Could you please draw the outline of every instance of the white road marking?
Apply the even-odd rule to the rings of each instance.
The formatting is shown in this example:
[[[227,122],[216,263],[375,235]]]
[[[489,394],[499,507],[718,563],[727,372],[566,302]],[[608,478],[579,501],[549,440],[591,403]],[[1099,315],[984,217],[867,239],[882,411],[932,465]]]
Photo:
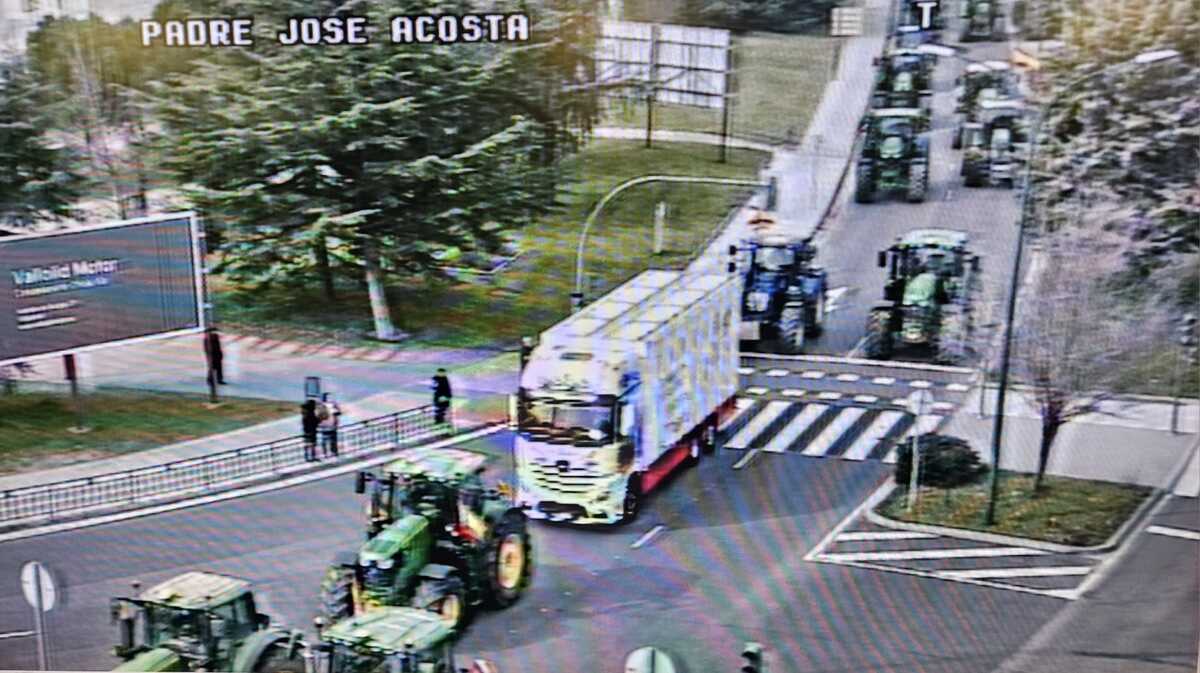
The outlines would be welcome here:
[[[841,287],[833,288],[826,291],[826,305],[825,312],[828,313],[835,311],[839,308],[838,304],[839,298],[850,289],[847,285]]]
[[[969,386],[964,384],[958,383],[950,383],[946,385],[946,390],[954,392],[965,392],[969,390]]]
[[[904,418],[903,412],[895,411],[886,411],[881,413],[844,453],[841,458],[851,460],[864,460],[895,425]]]
[[[877,402],[879,398],[877,396],[869,395],[857,395],[853,398],[855,402],[868,403],[872,403]]]
[[[860,417],[866,413],[865,409],[854,407],[847,407],[801,452],[805,455],[816,456],[825,455],[841,435],[845,433]]]
[[[907,408],[908,406],[908,402],[907,398],[897,398],[892,400],[892,404],[900,407]]]
[[[820,399],[831,400],[837,400],[842,398],[842,393],[838,392],[828,391],[820,392],[818,396]]]
[[[754,374],[757,370],[752,367],[739,367],[737,370],[739,375],[749,375]]]
[[[978,558],[1045,555],[1050,553],[1042,550],[1019,547],[984,547],[980,548],[972,548],[896,551],[828,553],[822,555],[823,559],[836,562],[843,561],[891,561]]]
[[[819,418],[829,407],[822,404],[811,404],[804,407],[801,411],[772,441],[764,450],[774,452],[784,452],[804,430]]]
[[[932,410],[946,411],[950,411],[954,410],[956,405],[952,403],[942,401],[944,402],[934,402],[931,406]]]
[[[757,415],[732,438],[724,445],[728,448],[737,449],[748,448],[750,443],[793,403],[779,400],[772,400]]]
[[[848,373],[844,373],[839,375],[835,378],[839,381],[846,382],[853,382],[857,381],[861,378],[858,374]]]
[[[759,386],[756,386],[747,388],[745,392],[749,394],[756,395],[762,395],[768,392],[767,388]]]
[[[910,531],[859,531],[839,534],[835,539],[838,542],[892,540],[923,539],[937,538],[939,536],[929,533],[918,532]]]
[[[34,631],[28,630],[30,631],[16,631],[4,633],[0,633],[0,640],[12,638],[25,637],[36,635]]]
[[[742,469],[750,463],[759,453],[759,449],[752,449],[744,453],[745,454],[734,463],[733,468],[734,470],[738,470]]]
[[[781,377],[788,376],[791,372],[785,369],[772,369],[766,372],[766,376],[771,377]]]
[[[952,579],[966,578],[971,579],[1015,578],[1024,577],[1046,577],[1086,575],[1092,570],[1094,566],[1060,566],[1056,567],[997,568],[962,570],[950,570],[936,571],[939,575]]]
[[[824,378],[825,374],[826,373],[822,371],[811,370],[801,373],[802,378],[811,379],[819,379]]]
[[[875,377],[872,379],[872,383],[880,385],[891,385],[895,383],[895,379],[891,377]]]
[[[1146,528],[1147,533],[1173,537],[1197,541],[1200,541],[1200,532],[1186,529],[1182,529],[1156,525],[1153,525]]]
[[[926,389],[932,386],[931,382],[923,380],[914,380],[909,382],[909,386],[913,388],[922,389]]]
[[[660,524],[648,531],[635,541],[630,548],[637,549],[645,545],[663,530],[665,529],[665,526]]]
[[[735,398],[735,413],[726,419],[718,426],[718,430],[724,430],[741,417],[749,408],[753,406],[753,400],[741,397]]]
[[[784,389],[781,394],[785,396],[792,397],[801,397],[806,394],[804,390],[794,389]]]

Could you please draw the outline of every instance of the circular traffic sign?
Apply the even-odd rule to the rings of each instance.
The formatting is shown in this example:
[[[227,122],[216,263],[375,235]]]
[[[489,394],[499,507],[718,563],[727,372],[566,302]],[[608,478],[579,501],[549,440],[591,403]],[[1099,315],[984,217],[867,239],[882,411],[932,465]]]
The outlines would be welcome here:
[[[48,612],[55,606],[56,594],[54,583],[48,570],[39,562],[31,561],[23,566],[21,572],[21,583],[23,595],[31,607],[36,610],[39,605],[39,595],[42,612]]]

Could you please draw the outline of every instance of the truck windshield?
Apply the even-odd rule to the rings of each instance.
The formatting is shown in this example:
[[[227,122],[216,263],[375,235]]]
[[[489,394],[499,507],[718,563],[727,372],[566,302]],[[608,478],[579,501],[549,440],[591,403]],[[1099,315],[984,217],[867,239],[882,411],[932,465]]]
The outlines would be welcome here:
[[[529,401],[525,422],[527,426],[549,431],[574,432],[586,433],[589,439],[604,440],[611,436],[613,411],[612,406],[591,404],[541,398],[535,398]]]

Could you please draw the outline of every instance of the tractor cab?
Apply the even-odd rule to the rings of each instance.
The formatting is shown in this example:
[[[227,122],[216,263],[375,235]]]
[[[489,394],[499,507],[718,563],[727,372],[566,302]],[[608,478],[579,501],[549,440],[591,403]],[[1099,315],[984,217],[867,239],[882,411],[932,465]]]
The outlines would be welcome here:
[[[486,469],[487,455],[453,448],[430,449],[416,448],[405,452],[403,457],[387,464],[379,474],[368,471],[358,472],[355,489],[360,495],[370,489],[370,498],[367,506],[368,524],[368,538],[377,534],[393,522],[407,513],[419,514],[442,526],[460,524],[460,510],[478,509],[485,491],[481,475]]]
[[[890,248],[879,253],[879,267],[890,269],[884,290],[884,299],[898,305],[899,310],[894,314],[895,326],[904,344],[929,344],[937,331],[940,312],[944,306],[954,301],[958,295],[964,274],[978,269],[978,258],[966,253],[967,236],[963,233],[950,230],[924,229],[912,231]]]
[[[257,612],[249,583],[240,579],[206,572],[189,572],[159,584],[133,597],[113,598],[110,604],[110,616],[119,628],[119,643],[113,649],[114,655],[127,661],[119,670],[171,670],[145,667],[173,661],[184,670],[229,668],[235,652],[247,638],[269,626],[269,618]]]
[[[999,3],[994,0],[961,0],[961,6],[960,15],[964,20],[960,37],[961,41],[982,40],[999,40],[1003,38],[1004,31],[1003,22],[1003,15]]]
[[[359,616],[345,619],[319,631],[320,643],[313,648],[313,673],[456,673],[453,646],[455,631],[437,616],[424,610],[402,607],[384,607]]]
[[[921,110],[904,108],[888,108],[873,111],[864,122],[866,126],[866,145],[873,150],[879,160],[899,160],[908,156],[913,139],[928,128],[928,118]]]

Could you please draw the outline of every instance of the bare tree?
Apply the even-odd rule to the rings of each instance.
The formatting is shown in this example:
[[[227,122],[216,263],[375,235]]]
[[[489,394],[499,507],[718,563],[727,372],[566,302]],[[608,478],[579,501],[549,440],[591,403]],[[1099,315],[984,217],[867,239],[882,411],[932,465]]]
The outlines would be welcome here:
[[[1107,280],[1121,266],[1119,248],[1096,238],[1086,239],[1076,230],[1051,237],[1044,251],[1042,268],[1022,295],[1014,335],[1013,365],[1018,378],[1031,387],[1031,395],[1042,420],[1035,493],[1039,493],[1054,442],[1063,425],[1085,414],[1102,413],[1101,404],[1113,398],[1112,389],[1124,364],[1146,346],[1153,332],[1147,310],[1115,290]]]

